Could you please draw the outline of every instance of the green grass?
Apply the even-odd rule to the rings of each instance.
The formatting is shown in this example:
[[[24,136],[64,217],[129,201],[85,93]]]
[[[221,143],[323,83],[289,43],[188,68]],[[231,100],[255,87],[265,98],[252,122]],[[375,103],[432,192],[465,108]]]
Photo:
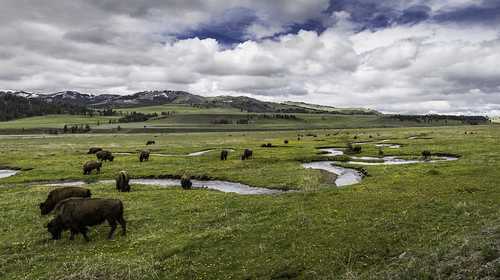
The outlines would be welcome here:
[[[83,125],[88,124],[94,126],[98,123],[102,124],[107,123],[111,119],[116,119],[119,117],[110,117],[96,116],[92,117],[75,115],[47,115],[45,116],[41,116],[25,118],[9,121],[4,122],[0,122],[0,129],[16,129],[47,128],[57,128],[62,129],[66,123],[68,126],[75,125]]]
[[[300,113],[294,114],[297,119],[285,119],[273,118],[273,113],[247,113],[231,108],[200,108],[179,104],[177,105],[166,105],[117,109],[118,111],[127,112],[157,113],[166,112],[176,112],[172,115],[162,116],[158,119],[152,119],[144,122],[109,124],[109,120],[116,120],[120,116],[107,117],[97,116],[91,117],[64,115],[51,115],[27,118],[4,122],[0,122],[0,132],[4,134],[36,133],[53,129],[62,130],[65,124],[72,125],[76,124],[81,125],[89,124],[93,132],[98,133],[116,132],[119,125],[123,132],[200,132],[219,131],[296,130],[309,129],[356,128],[391,127],[414,127],[431,126],[460,125],[460,123],[452,121],[444,122],[437,121],[430,124],[407,121],[402,122],[383,115],[348,115],[326,114],[310,114]],[[248,124],[241,124],[240,120],[248,120]]]
[[[213,108],[200,108],[182,104],[165,104],[167,105],[149,106],[141,107],[125,108],[115,109],[118,111],[127,112],[131,112],[154,113],[160,114],[163,112],[173,112],[177,114],[181,113],[200,114],[226,114],[230,113],[237,114],[241,113],[240,110],[233,108],[221,108],[217,107]]]
[[[297,131],[168,134],[132,134],[72,135],[21,137],[0,136],[0,165],[31,169],[12,177],[0,180],[0,184],[9,185],[0,189],[0,279],[286,279],[455,279],[458,272],[466,279],[474,279],[480,273],[497,277],[500,270],[493,265],[499,255],[500,243],[499,219],[500,206],[500,149],[497,144],[500,134],[498,126],[474,126],[470,127],[400,128],[311,131],[318,137],[305,137],[300,141],[296,140]],[[137,156],[117,156],[113,163],[105,163],[102,174],[89,176],[95,179],[113,178],[119,170],[127,170],[134,177],[189,174],[239,182],[255,186],[296,189],[301,192],[270,196],[244,196],[207,190],[184,191],[180,188],[166,188],[132,185],[132,193],[117,193],[112,184],[90,185],[94,197],[120,198],[124,203],[129,232],[126,237],[116,236],[113,241],[106,240],[108,225],[91,228],[89,244],[80,236],[74,241],[68,241],[68,233],[59,241],[51,241],[44,226],[51,217],[40,217],[37,206],[52,188],[25,183],[43,180],[82,179],[81,164],[94,156],[85,154],[89,146],[99,146],[117,152],[133,152],[145,148],[145,141],[153,138],[158,144],[150,147],[153,151],[180,155],[209,148],[235,148],[227,162],[218,161],[218,151],[198,157],[152,157],[150,162],[139,164]],[[315,146],[340,146],[353,139],[355,134],[358,141],[390,139],[403,145],[401,149],[385,149],[385,155],[418,156],[422,150],[460,154],[460,161],[399,166],[365,166],[370,175],[360,184],[340,189],[331,185],[319,171],[301,169],[301,161],[320,159]],[[254,149],[255,159],[242,162],[236,157],[246,146]],[[376,156],[379,150],[371,145],[363,145],[362,156]],[[283,146],[270,149],[260,148],[260,144],[269,142]],[[409,135],[424,134],[430,139],[408,140]],[[290,139],[290,145],[282,145],[284,139]],[[463,131],[475,131],[472,136]]]

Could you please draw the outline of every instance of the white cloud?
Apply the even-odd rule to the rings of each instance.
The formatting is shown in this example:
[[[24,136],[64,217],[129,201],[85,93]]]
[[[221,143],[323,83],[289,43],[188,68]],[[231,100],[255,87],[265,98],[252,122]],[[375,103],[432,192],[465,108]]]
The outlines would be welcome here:
[[[283,23],[290,20],[301,21],[317,15],[328,5],[328,1],[194,1],[64,1],[51,10],[40,3],[30,3],[31,9],[20,9],[24,2],[0,1],[3,7],[0,17],[0,88],[31,90],[46,92],[73,88],[85,92],[131,93],[135,91],[161,88],[187,90],[210,96],[225,94],[255,96],[269,100],[293,99],[337,106],[365,106],[390,112],[424,113],[429,112],[471,113],[498,112],[500,101],[500,71],[497,65],[500,60],[500,36],[495,27],[424,23],[408,26],[395,26],[375,31],[367,30],[357,33],[348,13],[336,12],[328,20],[332,26],[320,35],[309,30],[265,40],[249,40],[230,48],[222,45],[214,39],[194,39],[176,40],[168,33],[176,29],[192,28],[221,13],[220,5],[224,2],[226,8],[245,7],[255,10],[260,20],[248,29],[250,37],[262,38],[284,29]]]

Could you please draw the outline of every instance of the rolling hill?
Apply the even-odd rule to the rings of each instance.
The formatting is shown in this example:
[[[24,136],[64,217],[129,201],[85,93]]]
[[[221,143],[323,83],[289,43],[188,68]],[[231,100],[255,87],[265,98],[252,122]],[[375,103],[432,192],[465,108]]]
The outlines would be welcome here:
[[[161,90],[163,91],[144,91],[135,93],[131,95],[120,95],[108,94],[102,95],[84,94],[74,91],[67,91],[45,94],[32,93],[21,91],[8,93],[29,100],[35,100],[51,104],[66,104],[74,106],[97,108],[119,108],[136,107],[153,106],[169,104],[180,104],[203,108],[230,108],[239,110],[243,112],[262,113],[326,113],[352,115],[353,114],[380,114],[373,110],[354,108],[336,108],[305,103],[289,102],[284,103],[268,102],[248,97],[240,96],[227,96],[205,97],[182,91]]]

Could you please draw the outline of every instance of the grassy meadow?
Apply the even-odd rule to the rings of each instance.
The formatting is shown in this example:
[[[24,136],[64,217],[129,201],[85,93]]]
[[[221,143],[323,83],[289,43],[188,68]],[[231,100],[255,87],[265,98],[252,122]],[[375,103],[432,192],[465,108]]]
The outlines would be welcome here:
[[[494,279],[500,276],[500,166],[500,126],[478,126],[296,130],[283,131],[132,134],[27,135],[0,136],[0,166],[22,169],[19,174],[0,181],[0,279]],[[93,197],[119,198],[123,201],[128,228],[127,237],[116,234],[113,240],[105,239],[109,228],[106,224],[91,228],[87,244],[80,234],[73,242],[68,239],[70,233],[64,232],[62,240],[52,241],[45,227],[51,216],[40,216],[38,205],[54,187],[43,186],[43,181],[113,179],[119,170],[127,170],[133,178],[152,178],[184,175],[245,183],[252,186],[296,191],[283,194],[247,196],[200,189],[186,191],[179,187],[169,188],[133,185],[131,193],[118,193],[113,184],[89,184]],[[370,175],[359,184],[338,189],[324,172],[302,168],[300,163],[325,159],[318,151],[317,147],[343,147],[349,142],[386,141],[403,145],[398,149],[384,148],[384,154],[405,157],[418,157],[423,150],[461,155],[458,161],[406,165],[364,166]],[[81,165],[95,156],[85,154],[92,146],[133,155],[116,155],[114,162],[104,162],[101,175],[82,176]],[[138,162],[138,151],[146,148],[155,153],[179,155],[167,157],[152,156],[149,162]],[[238,157],[245,148],[253,148],[255,159],[241,162]],[[363,145],[361,156],[378,156],[378,149],[373,145]],[[233,148],[227,161],[219,161],[219,150]],[[215,151],[196,157],[185,157],[186,154],[207,149]],[[262,149],[261,144],[270,142],[278,147]],[[146,146],[146,140],[155,140],[156,145]],[[297,140],[297,134],[311,135]],[[407,139],[418,134],[421,139]],[[159,120],[159,125],[169,121]]]
[[[275,118],[273,113],[246,113],[234,108],[202,108],[179,104],[168,104],[164,105],[116,109],[115,111],[124,113],[137,112],[149,114],[156,113],[160,116],[143,122],[115,123],[121,116],[102,116],[50,115],[24,118],[0,123],[0,134],[20,134],[41,133],[56,130],[62,133],[64,125],[70,127],[74,125],[82,126],[89,125],[93,133],[108,133],[112,132],[127,133],[156,133],[234,131],[264,131],[287,130],[334,129],[390,127],[414,127],[456,125],[461,125],[461,122],[452,120],[436,120],[431,123],[418,122],[411,120],[400,121],[385,115],[374,114],[370,115],[319,113],[292,113],[296,118]],[[171,112],[170,116],[161,115],[162,112]]]

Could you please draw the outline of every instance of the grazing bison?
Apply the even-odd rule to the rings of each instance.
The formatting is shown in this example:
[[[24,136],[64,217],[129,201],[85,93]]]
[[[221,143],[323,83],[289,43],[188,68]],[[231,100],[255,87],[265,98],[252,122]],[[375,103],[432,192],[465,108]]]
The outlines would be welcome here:
[[[241,157],[242,160],[251,159],[253,156],[253,151],[250,149],[245,149]]]
[[[139,158],[140,162],[147,161],[149,161],[150,152],[146,150],[144,150],[140,152]]]
[[[97,174],[98,173],[99,173],[102,166],[102,162],[98,161],[87,161],[83,166],[83,174],[86,175],[90,175],[91,171],[95,169]]]
[[[130,179],[128,173],[125,171],[120,171],[116,179],[116,189],[121,192],[128,192],[130,191],[130,187],[129,183]]]
[[[265,147],[269,148],[273,147],[272,143],[268,143],[266,144],[262,144],[261,147]]]
[[[121,201],[116,199],[77,198],[69,198],[59,203],[56,208],[57,214],[55,218],[48,223],[47,228],[52,235],[52,239],[56,240],[60,239],[63,231],[69,229],[71,232],[70,240],[74,239],[75,234],[81,233],[84,237],[86,241],[90,241],[87,235],[87,226],[92,226],[100,224],[107,220],[111,228],[107,239],[111,239],[117,226],[117,222],[122,226],[122,235],[126,235],[126,222],[123,216],[123,205]]]
[[[284,144],[288,144],[290,142],[288,140],[284,140]]]
[[[146,145],[151,145],[155,144],[155,141],[154,140],[150,140],[148,141],[147,141]]]
[[[102,151],[102,148],[96,147],[92,147],[90,148],[89,149],[89,150],[87,154],[95,154],[100,151]]]
[[[64,200],[71,197],[78,197],[87,198],[91,196],[91,193],[89,189],[78,187],[61,187],[50,191],[50,192],[45,202],[40,203],[39,207],[41,211],[41,215],[46,215],[50,213],[60,201]]]
[[[423,152],[422,150],[422,155],[424,160],[430,160],[432,154],[431,151],[425,150]]]
[[[186,190],[191,189],[192,185],[192,183],[190,179],[190,176],[184,175],[183,175],[181,179],[181,187]]]
[[[112,162],[114,159],[114,157],[110,151],[100,151],[96,153],[96,155],[97,159],[101,161],[107,161],[107,160]]]
[[[226,150],[222,150],[220,155],[220,159],[223,160],[227,160],[227,159],[229,152]]]

